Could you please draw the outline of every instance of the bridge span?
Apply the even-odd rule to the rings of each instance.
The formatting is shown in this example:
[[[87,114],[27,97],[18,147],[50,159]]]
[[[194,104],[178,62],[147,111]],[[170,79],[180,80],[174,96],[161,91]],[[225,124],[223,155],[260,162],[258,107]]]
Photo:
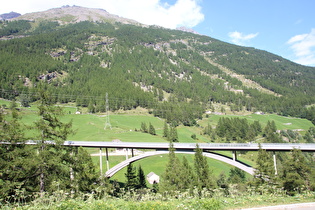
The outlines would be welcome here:
[[[105,175],[107,178],[111,177],[120,170],[125,167],[129,164],[138,160],[148,157],[156,155],[167,154],[170,152],[168,151],[155,151],[151,152],[147,152],[143,154],[130,158],[116,165],[108,170]],[[251,167],[243,164],[221,155],[211,153],[203,152],[203,156],[221,161],[227,163],[240,169],[252,175],[254,175],[254,168]],[[193,155],[195,153],[192,151],[175,151],[175,153],[178,153],[189,154]]]
[[[137,142],[111,142],[89,141],[65,141],[64,144],[65,146],[84,147],[107,148],[118,148],[141,149],[162,149],[166,150],[169,149],[170,143]],[[207,150],[235,151],[259,151],[259,143],[198,143],[200,149]],[[268,151],[290,151],[294,149],[298,149],[304,152],[315,152],[315,143],[260,143],[261,149]],[[197,143],[173,143],[173,147],[176,149],[185,150],[191,150],[191,151],[195,150]],[[37,142],[32,141],[27,144],[34,144]]]
[[[253,169],[237,161],[236,151],[257,151],[261,148],[267,151],[273,151],[273,157],[275,173],[277,174],[277,164],[275,151],[276,152],[282,151],[280,152],[290,151],[294,149],[298,149],[304,152],[315,152],[315,144],[307,143],[264,143],[260,144],[256,143],[198,143],[199,148],[203,150],[204,152],[209,151],[233,151],[233,156],[232,160],[228,158],[220,160],[222,161],[235,166],[251,174],[255,173]],[[103,174],[102,169],[102,148],[106,148],[106,152],[107,170],[106,176],[110,177],[112,172],[115,173],[119,170],[127,165],[131,162],[136,161],[138,157],[138,159],[145,158],[140,156],[133,159],[122,162],[120,166],[118,163],[116,170],[115,168],[110,171],[109,166],[108,152],[108,148],[124,148],[131,149],[133,155],[133,149],[147,149],[164,150],[168,150],[171,144],[167,143],[139,142],[107,142],[67,141],[63,144],[66,146],[85,147],[93,147],[100,148],[100,161],[101,175]],[[173,143],[173,146],[176,151],[181,152],[183,151],[194,152],[196,147],[196,143]],[[212,158],[216,159],[218,157],[222,158],[222,156],[212,154]],[[209,157],[210,153],[205,153],[205,156]]]
[[[276,157],[275,152],[281,152],[290,151],[294,149],[298,149],[304,152],[315,152],[315,143],[260,143],[262,144],[254,143],[198,143],[199,148],[205,152],[214,151],[233,151],[233,161],[237,163],[237,158],[236,151],[257,151],[261,148],[267,151],[272,151],[273,153],[274,167],[277,175],[277,170]],[[133,149],[143,149],[164,150],[164,152],[168,152],[170,145],[169,143],[138,142],[112,142],[90,141],[66,141],[62,144],[65,146],[79,147],[100,148],[100,166],[101,174],[103,174],[102,169],[102,148],[106,149],[107,170],[109,170],[108,148],[122,148],[131,149],[133,157]],[[181,152],[185,151],[188,152],[194,152],[197,143],[173,143],[173,146],[176,151]],[[31,145],[35,145],[38,141],[34,140],[26,141],[26,144]],[[54,141],[46,141],[46,143],[54,144]],[[5,142],[0,142],[0,144],[9,144],[11,143]],[[228,163],[231,159],[227,160],[221,160]],[[129,162],[124,161],[124,164]]]

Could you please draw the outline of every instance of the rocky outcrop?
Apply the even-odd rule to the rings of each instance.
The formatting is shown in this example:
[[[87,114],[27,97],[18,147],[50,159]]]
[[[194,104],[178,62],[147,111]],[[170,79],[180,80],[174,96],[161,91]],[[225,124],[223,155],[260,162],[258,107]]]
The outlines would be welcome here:
[[[56,72],[50,72],[52,73],[43,74],[37,77],[38,80],[43,80],[48,82],[49,83],[54,79],[58,77],[58,73]]]

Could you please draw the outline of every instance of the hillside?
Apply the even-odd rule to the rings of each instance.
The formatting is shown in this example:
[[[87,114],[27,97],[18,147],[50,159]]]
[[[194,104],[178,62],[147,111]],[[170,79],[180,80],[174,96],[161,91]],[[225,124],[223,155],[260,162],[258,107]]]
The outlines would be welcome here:
[[[140,106],[146,108],[157,117],[165,118],[169,122],[175,124],[194,125],[206,110],[210,110],[224,113],[228,108],[230,112],[259,111],[306,118],[315,122],[315,109],[308,106],[315,103],[315,68],[302,66],[265,51],[230,44],[205,36],[178,30],[170,30],[155,26],[147,26],[110,14],[103,10],[84,8],[75,6],[52,9],[48,11],[23,15],[10,22],[2,22],[0,28],[0,97],[10,99],[16,98],[26,104],[37,99],[35,92],[39,86],[46,88],[54,97],[55,101],[60,103],[75,102],[78,107],[88,107],[90,112],[105,112],[105,93],[109,94],[109,109],[113,111],[121,109],[129,110]]]

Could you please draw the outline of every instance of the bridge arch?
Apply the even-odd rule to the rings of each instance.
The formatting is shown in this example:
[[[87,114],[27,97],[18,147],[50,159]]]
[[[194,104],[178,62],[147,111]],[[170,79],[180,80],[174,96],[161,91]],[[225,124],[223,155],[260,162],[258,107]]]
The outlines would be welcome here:
[[[147,152],[143,154],[130,158],[116,165],[110,169],[106,172],[105,176],[109,178],[126,166],[131,163],[139,160],[144,158],[156,155],[167,154],[170,152],[168,151],[155,151],[153,152]],[[218,154],[203,152],[203,156],[221,161],[233,166],[234,166],[252,175],[254,175],[254,173],[255,169],[244,164],[233,160],[224,156]],[[195,152],[193,151],[175,151],[175,153],[191,154],[195,154]]]

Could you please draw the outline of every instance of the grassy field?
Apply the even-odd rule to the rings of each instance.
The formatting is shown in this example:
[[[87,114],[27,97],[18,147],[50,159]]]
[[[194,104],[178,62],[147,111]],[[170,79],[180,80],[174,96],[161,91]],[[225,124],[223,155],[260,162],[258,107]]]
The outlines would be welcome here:
[[[199,122],[200,125],[205,126],[209,123],[213,126],[217,124],[217,123],[221,117],[225,117],[234,118],[234,117],[243,118],[247,119],[249,123],[253,123],[254,121],[258,121],[261,123],[262,127],[265,127],[268,121],[274,121],[276,125],[278,130],[289,130],[287,129],[295,130],[300,129],[304,130],[308,130],[309,128],[315,126],[309,121],[310,120],[297,118],[280,116],[275,114],[267,114],[261,115],[255,114],[252,114],[248,115],[242,115],[244,116],[236,115],[212,115],[211,114],[209,118],[206,118]]]
[[[168,153],[163,155],[158,155],[145,158],[133,163],[133,166],[137,167],[141,166],[143,170],[145,175],[150,174],[148,173],[153,172],[160,176],[164,172],[169,159],[168,158]],[[228,174],[232,166],[223,162],[208,158],[207,160],[213,175],[217,177],[222,173]],[[109,156],[109,164],[110,168],[126,159],[126,156]],[[115,174],[111,179],[120,182],[125,182],[126,178],[125,179],[126,167]],[[182,161],[184,155],[192,167],[194,163],[194,155],[180,154],[175,155]],[[93,156],[93,161],[96,165],[97,169],[99,169],[100,158]],[[103,172],[107,171],[106,170],[106,160],[103,156]],[[249,178],[252,176],[248,175],[247,177]],[[151,185],[147,182],[148,186]]]
[[[168,142],[162,137],[163,133],[164,120],[157,118],[149,114],[143,109],[130,111],[123,113],[113,113],[109,116],[112,129],[104,129],[106,119],[106,115],[86,114],[75,115],[76,107],[63,105],[65,114],[61,119],[65,122],[72,121],[75,134],[69,137],[68,140],[83,141],[110,141],[118,139],[124,142]],[[256,120],[260,122],[263,128],[267,124],[268,120],[274,120],[278,129],[297,129],[306,130],[313,126],[309,120],[279,116],[272,114],[258,115],[254,113],[249,115],[210,115],[197,123],[202,127],[188,127],[180,125],[177,129],[179,138],[179,142],[199,143],[211,141],[208,137],[200,135],[203,126],[207,126],[209,122],[212,126],[216,125],[220,117],[234,117],[245,118],[251,123]],[[165,166],[168,160],[167,155],[160,155],[146,158],[136,162],[135,166],[141,165],[146,175],[152,171],[159,175],[165,170]],[[25,124],[30,125],[38,119],[36,105],[33,105],[29,108],[23,108],[21,112],[22,120]],[[230,166],[224,163],[209,159],[208,160],[214,175],[217,176],[222,172],[228,173]],[[150,123],[155,127],[157,135],[153,136],[139,131],[143,121],[148,125]],[[250,152],[245,155],[239,154],[238,159],[250,165],[254,165],[255,153]],[[114,166],[125,159],[125,156],[110,156],[110,167]],[[125,169],[115,175],[113,179],[123,182],[125,179],[124,175]],[[10,106],[10,102],[5,100],[0,100],[0,105]],[[99,169],[99,157],[93,157],[93,160]],[[87,149],[89,153],[99,153],[98,149]],[[193,164],[193,155],[187,155],[188,160]],[[106,171],[106,161],[103,157],[103,170]],[[232,157],[231,152],[220,152],[227,156]],[[196,133],[197,139],[192,139],[191,135]],[[27,135],[33,134],[30,130]],[[177,156],[181,159],[182,155]]]
[[[117,139],[127,142],[165,142],[166,140],[162,138],[163,132],[164,120],[149,114],[144,109],[140,109],[124,112],[112,113],[110,116],[110,122],[113,129],[104,129],[106,120],[106,115],[88,114],[83,114],[75,115],[76,109],[71,103],[72,106],[66,105],[62,105],[64,110],[65,115],[61,119],[66,122],[72,121],[75,132],[75,135],[69,137],[69,140],[86,141],[111,141]],[[258,114],[252,114],[248,115],[209,115],[209,117],[198,121],[199,127],[195,127],[179,126],[177,129],[180,142],[198,143],[203,142],[210,142],[210,139],[206,136],[200,135],[202,131],[202,127],[206,127],[209,122],[214,127],[221,117],[234,117],[245,118],[251,123],[257,120],[261,123],[262,127],[266,125],[268,121],[274,120],[278,129],[281,130],[285,129],[298,130],[307,130],[314,125],[310,121],[303,119],[279,116],[274,114],[256,115]],[[25,124],[30,125],[37,119],[37,108],[34,104],[29,108],[23,108],[21,112],[22,120]],[[157,135],[155,136],[139,132],[142,122],[145,122],[148,126],[150,122],[155,128]],[[0,99],[0,105],[11,106],[9,101]],[[191,138],[192,133],[196,135],[197,139],[195,140]]]

